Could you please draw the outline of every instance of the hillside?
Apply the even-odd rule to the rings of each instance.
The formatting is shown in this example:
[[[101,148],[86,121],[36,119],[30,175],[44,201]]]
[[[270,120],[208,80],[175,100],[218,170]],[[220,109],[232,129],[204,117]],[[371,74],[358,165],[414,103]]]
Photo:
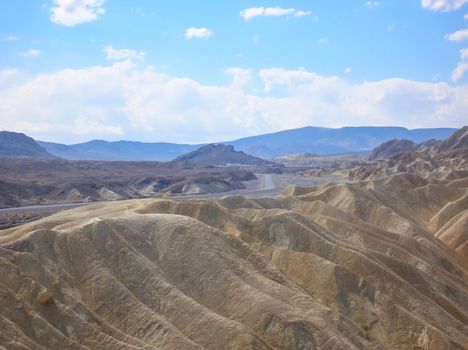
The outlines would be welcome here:
[[[238,196],[207,201],[139,200],[94,205],[59,213],[39,221],[0,232],[0,330],[0,342],[5,348],[38,349],[281,349],[468,349],[468,308],[466,231],[467,217],[463,212],[468,194],[466,184],[433,182],[414,175],[399,174],[381,180],[310,188],[292,187],[276,198],[248,199]],[[446,241],[457,253],[433,236],[451,236]]]
[[[464,127],[458,130],[452,134],[449,138],[445,140],[436,148],[437,152],[442,153],[451,152],[455,152],[459,151],[466,152],[468,151],[468,126],[464,126]]]
[[[413,145],[406,147],[406,151],[398,152],[391,156],[386,143],[376,148],[371,154],[383,154],[385,149],[388,154],[384,159],[377,159],[380,157],[369,158],[369,162],[360,165],[349,172],[349,178],[353,180],[366,180],[403,172],[420,175],[426,177],[431,178],[452,180],[463,178],[468,175],[468,127],[465,126],[452,134],[446,140],[442,141],[429,140],[418,145]],[[396,145],[403,141],[395,141]]]
[[[395,139],[384,143],[372,150],[368,158],[370,161],[382,159],[387,159],[401,153],[408,152],[415,150],[418,146],[416,143],[410,140],[403,140]]]
[[[22,133],[11,132],[5,131],[0,131],[0,157],[6,157],[10,158],[19,157],[46,158],[55,158],[57,157],[49,153],[42,147],[36,143],[33,139]]]
[[[451,128],[417,129],[409,130],[402,127],[344,127],[339,129],[315,127],[302,128],[287,130],[274,133],[247,137],[232,141],[226,141],[220,140],[215,143],[235,146],[236,150],[255,156],[267,159],[293,154],[306,153],[313,153],[323,155],[368,151],[381,144],[392,139],[407,139],[417,143],[432,139],[445,139],[456,130]],[[76,160],[133,160],[166,161],[172,160],[179,156],[197,149],[205,144],[192,145],[169,143],[150,143],[127,141],[110,142],[98,140],[72,145],[67,145],[38,141],[38,143],[50,153],[65,159]]]
[[[189,162],[193,164],[205,166],[239,165],[256,165],[261,166],[272,165],[272,163],[263,159],[246,154],[241,151],[236,151],[233,146],[220,144],[211,144],[209,145],[203,146],[194,151],[188,153],[180,156],[175,159],[174,162]]]

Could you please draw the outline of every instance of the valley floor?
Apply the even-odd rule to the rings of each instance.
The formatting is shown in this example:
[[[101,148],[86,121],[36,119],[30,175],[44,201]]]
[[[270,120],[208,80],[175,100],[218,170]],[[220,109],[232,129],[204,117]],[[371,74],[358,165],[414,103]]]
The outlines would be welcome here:
[[[335,175],[311,177],[312,176],[302,176],[287,174],[256,174],[257,179],[243,182],[246,188],[244,189],[195,195],[172,195],[171,198],[185,200],[208,199],[213,199],[231,195],[241,195],[250,198],[271,197],[280,194],[283,189],[289,185],[308,186],[314,186],[331,182],[341,182],[345,180],[342,176]],[[42,218],[57,212],[97,203],[107,202],[106,200],[101,202],[67,203],[32,205],[0,209],[0,229],[4,229],[16,226]]]

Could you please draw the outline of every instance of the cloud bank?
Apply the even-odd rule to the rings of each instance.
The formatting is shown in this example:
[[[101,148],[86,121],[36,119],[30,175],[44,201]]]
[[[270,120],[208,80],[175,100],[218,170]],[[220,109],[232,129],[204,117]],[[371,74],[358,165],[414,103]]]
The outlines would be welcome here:
[[[234,139],[239,137],[310,125],[336,127],[348,125],[401,125],[409,127],[435,127],[446,126],[461,127],[468,119],[468,86],[452,86],[444,82],[421,82],[397,78],[353,84],[343,77],[322,75],[302,69],[290,70],[279,68],[269,68],[253,72],[239,67],[226,69],[226,74],[232,77],[232,82],[222,86],[205,85],[192,79],[163,74],[150,67],[137,66],[128,59],[106,66],[97,65],[78,69],[66,69],[47,74],[40,74],[26,79],[18,70],[0,71],[0,125],[8,126],[9,130],[25,132],[39,139],[69,143],[98,138],[111,140],[128,139],[147,141],[204,142]]]

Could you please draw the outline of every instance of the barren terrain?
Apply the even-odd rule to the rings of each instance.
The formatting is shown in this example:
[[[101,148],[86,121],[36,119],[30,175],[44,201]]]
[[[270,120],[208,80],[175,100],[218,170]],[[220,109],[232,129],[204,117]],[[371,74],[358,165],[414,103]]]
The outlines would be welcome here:
[[[436,183],[414,175],[400,174],[374,181],[310,187],[289,186],[280,197],[251,199],[240,196],[229,196],[214,200],[143,199],[95,204],[59,213],[38,221],[4,231],[0,235],[0,267],[3,277],[0,283],[0,343],[4,348],[43,349],[311,349],[468,349],[468,303],[466,245],[466,183]],[[444,244],[434,236],[445,237]]]

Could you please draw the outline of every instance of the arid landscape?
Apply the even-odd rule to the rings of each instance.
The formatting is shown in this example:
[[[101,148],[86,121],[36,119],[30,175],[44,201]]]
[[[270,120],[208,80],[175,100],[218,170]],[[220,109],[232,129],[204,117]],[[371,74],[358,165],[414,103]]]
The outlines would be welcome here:
[[[360,1],[254,0],[221,1],[207,0],[31,0],[0,3],[0,350],[468,350],[468,0]]]
[[[1,307],[0,345],[8,349],[333,349],[468,349],[468,233],[467,130],[465,126],[443,141],[426,142],[428,148],[405,140],[391,140],[369,152],[326,156],[296,154],[265,161],[224,146],[210,146],[168,162],[75,161],[38,158],[4,158],[1,163],[3,207],[0,216],[6,229],[0,231]]]
[[[235,195],[207,201],[176,201],[169,199],[145,199],[93,205],[56,214],[50,217],[3,232],[0,237],[2,280],[1,342],[8,347],[13,344],[27,348],[128,349],[169,348],[173,349],[220,348],[251,349],[412,349],[416,346],[433,349],[467,349],[467,334],[466,201],[468,191],[459,183],[435,184],[416,175],[398,174],[380,180],[338,185],[325,185],[313,188],[291,187],[276,198],[250,199]]]

